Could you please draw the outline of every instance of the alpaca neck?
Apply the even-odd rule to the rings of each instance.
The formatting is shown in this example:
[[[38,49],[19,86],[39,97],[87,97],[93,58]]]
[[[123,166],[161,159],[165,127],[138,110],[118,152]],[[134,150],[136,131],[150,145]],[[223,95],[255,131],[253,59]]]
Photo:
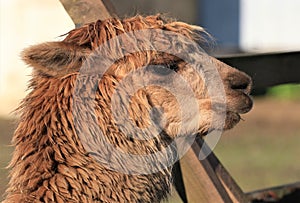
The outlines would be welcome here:
[[[16,193],[29,194],[39,189],[58,172],[59,168],[63,162],[65,167],[74,160],[80,163],[80,154],[84,153],[82,148],[78,143],[73,129],[71,123],[73,122],[68,118],[70,106],[70,100],[68,95],[64,95],[60,96],[59,94],[71,94],[67,90],[70,85],[62,83],[64,87],[59,93],[58,89],[60,89],[55,80],[47,78],[39,78],[39,80],[33,82],[33,89],[24,100],[20,108],[21,113],[20,121],[13,137],[13,142],[15,148],[10,166],[12,168],[11,173],[11,179],[9,185],[8,193]]]
[[[65,80],[60,83],[64,88],[50,82],[41,80],[40,86],[35,88],[27,97],[23,102],[21,120],[15,133],[13,139],[15,149],[11,163],[11,179],[9,185],[7,199],[11,199],[11,202],[16,202],[23,201],[32,202],[38,199],[48,202],[60,202],[69,202],[73,201],[82,202],[91,202],[95,201],[108,202],[119,202],[124,199],[127,202],[156,202],[160,199],[166,196],[170,188],[170,170],[166,170],[151,174],[144,175],[142,174],[132,175],[109,169],[97,162],[94,157],[89,156],[84,149],[78,137],[74,124],[72,112],[72,103],[71,90],[66,90],[73,84],[69,81],[65,82]],[[119,133],[105,136],[111,136],[113,142],[113,138],[119,138]]]

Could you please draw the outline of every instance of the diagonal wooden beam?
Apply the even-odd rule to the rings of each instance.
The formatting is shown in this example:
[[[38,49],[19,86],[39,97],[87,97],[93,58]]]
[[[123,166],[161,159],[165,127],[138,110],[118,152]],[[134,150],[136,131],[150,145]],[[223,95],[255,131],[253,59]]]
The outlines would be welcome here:
[[[60,0],[60,1],[74,23],[76,27],[79,27],[84,24],[98,20],[104,20],[108,18],[114,17],[118,16],[116,10],[110,0]]]
[[[200,161],[213,182],[216,188],[219,192],[225,202],[231,202],[227,200],[227,194],[233,202],[237,202],[244,203],[249,202],[248,198],[232,177],[209,147],[204,141],[201,137],[197,137],[192,147],[195,153],[199,155],[204,154],[202,155],[208,154],[208,155],[205,160],[200,160]],[[217,178],[218,180],[215,179]],[[221,185],[219,184],[222,183]]]

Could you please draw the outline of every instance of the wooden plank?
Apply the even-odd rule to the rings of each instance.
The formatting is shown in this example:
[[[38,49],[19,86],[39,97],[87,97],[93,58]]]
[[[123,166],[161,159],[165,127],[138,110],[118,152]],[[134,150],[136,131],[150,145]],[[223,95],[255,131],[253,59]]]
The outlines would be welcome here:
[[[222,56],[218,57],[218,59],[224,62],[245,72],[250,75],[253,79],[254,83],[254,89],[262,89],[270,87],[276,85],[290,83],[300,83],[300,52],[299,51],[295,52],[275,53],[253,54],[249,54],[229,56]]]
[[[99,20],[97,19],[104,20],[108,18],[115,17],[117,16],[116,11],[112,4],[109,0],[60,0],[60,1],[71,18],[77,28],[84,24],[91,22]]]
[[[230,199],[234,202],[244,203],[249,201],[247,197],[242,190],[231,176],[229,173],[222,164],[202,138],[198,137],[197,137],[194,144],[193,145],[194,152],[199,155],[204,154],[208,154],[208,155],[205,160],[200,160],[200,161],[206,169],[212,180],[214,180],[216,176],[222,182],[222,186],[225,188],[226,192],[230,197]],[[215,185],[217,189],[221,190],[220,195],[224,196],[222,189],[220,187],[218,181]],[[210,167],[206,166],[209,165]]]
[[[188,202],[192,203],[205,202],[218,202],[222,203],[226,202],[220,194],[213,183],[211,179],[208,175],[203,165],[199,160],[197,156],[194,152],[192,148],[187,151],[187,152],[180,160],[182,170],[183,178],[185,185],[187,196]],[[226,199],[230,202],[230,200]]]

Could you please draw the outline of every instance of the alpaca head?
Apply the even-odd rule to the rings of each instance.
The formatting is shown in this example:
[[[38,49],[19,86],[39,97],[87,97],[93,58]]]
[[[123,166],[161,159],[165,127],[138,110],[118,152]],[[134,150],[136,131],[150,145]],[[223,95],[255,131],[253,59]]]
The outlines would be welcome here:
[[[194,26],[179,22],[164,21],[160,16],[154,16],[142,17],[138,16],[133,18],[123,20],[111,19],[89,24],[77,29],[70,31],[63,41],[46,43],[34,46],[24,51],[23,58],[28,64],[34,67],[34,74],[33,83],[39,83],[40,78],[47,78],[57,84],[57,89],[48,91],[62,91],[54,94],[60,94],[71,104],[65,111],[73,115],[72,122],[75,127],[79,141],[88,152],[92,151],[104,162],[101,156],[106,157],[111,149],[107,146],[108,142],[114,149],[134,155],[143,155],[156,152],[167,146],[176,138],[181,138],[190,135],[206,135],[213,130],[220,131],[232,128],[240,121],[240,114],[248,112],[252,106],[252,101],[249,96],[251,87],[251,79],[245,74],[207,55],[200,47],[205,41],[206,32],[200,27]],[[64,93],[65,86],[63,81],[68,81],[68,93]],[[128,164],[134,165],[134,161]],[[40,84],[35,86],[44,86]]]

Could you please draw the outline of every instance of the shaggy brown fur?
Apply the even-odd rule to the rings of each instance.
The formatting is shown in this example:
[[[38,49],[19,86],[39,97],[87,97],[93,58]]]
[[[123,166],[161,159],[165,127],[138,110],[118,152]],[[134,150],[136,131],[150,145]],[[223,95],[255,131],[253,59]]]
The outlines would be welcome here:
[[[181,121],[178,103],[172,94],[163,88],[155,86],[148,86],[137,91],[131,99],[127,117],[132,123],[141,128],[147,127],[150,119],[149,110],[155,106],[160,106],[164,111],[166,123],[160,135],[147,140],[134,139],[118,128],[118,121],[114,120],[111,107],[112,97],[119,83],[131,71],[150,64],[163,64],[167,67],[175,66],[176,72],[182,75],[190,84],[198,100],[201,111],[193,113],[203,115],[197,125],[187,129],[182,136],[198,133],[205,134],[211,127],[218,130],[218,126],[211,126],[213,109],[202,78],[197,74],[183,61],[177,57],[171,55],[149,50],[128,55],[114,63],[102,77],[97,86],[95,95],[88,95],[89,89],[95,88],[90,79],[97,78],[104,67],[96,67],[94,73],[80,79],[85,81],[84,85],[75,89],[80,67],[88,60],[89,55],[108,40],[116,36],[133,30],[152,29],[160,29],[178,33],[190,39],[201,41],[201,33],[205,34],[202,28],[179,22],[165,21],[159,15],[144,17],[138,16],[124,20],[112,19],[89,24],[69,32],[65,39],[61,42],[51,42],[33,46],[23,52],[23,60],[33,67],[33,77],[30,84],[31,91],[20,106],[21,119],[13,137],[13,142],[15,149],[12,160],[10,164],[11,170],[9,186],[5,202],[146,202],[158,202],[165,198],[170,190],[171,180],[171,166],[151,174],[130,174],[112,170],[100,162],[85,149],[83,142],[90,142],[79,138],[79,134],[88,128],[96,140],[97,134],[94,130],[98,126],[104,134],[107,141],[117,148],[127,153],[136,154],[147,154],[158,151],[168,145],[174,137],[178,136],[178,126]],[[240,119],[239,113],[245,113],[251,109],[252,103],[248,96],[251,86],[251,81],[248,76],[210,57],[210,62],[216,66],[223,81],[227,100],[227,107],[225,129],[232,128]],[[115,53],[122,50],[119,44],[112,44],[110,52],[104,54],[108,57],[113,57]],[[177,43],[169,42],[171,47],[184,50],[186,46],[184,42]],[[77,107],[76,105],[85,100],[92,100],[93,106]],[[110,152],[102,145],[99,156],[110,156]],[[80,94],[81,101],[74,100],[75,90]],[[75,120],[73,112],[76,107],[78,111],[79,120]],[[95,111],[96,118],[85,113],[89,111]],[[133,163],[123,162],[124,170]],[[150,44],[156,36],[147,36]],[[188,115],[185,121],[192,120],[193,115]],[[134,83],[142,78],[130,78]],[[121,89],[118,96],[122,98]]]

